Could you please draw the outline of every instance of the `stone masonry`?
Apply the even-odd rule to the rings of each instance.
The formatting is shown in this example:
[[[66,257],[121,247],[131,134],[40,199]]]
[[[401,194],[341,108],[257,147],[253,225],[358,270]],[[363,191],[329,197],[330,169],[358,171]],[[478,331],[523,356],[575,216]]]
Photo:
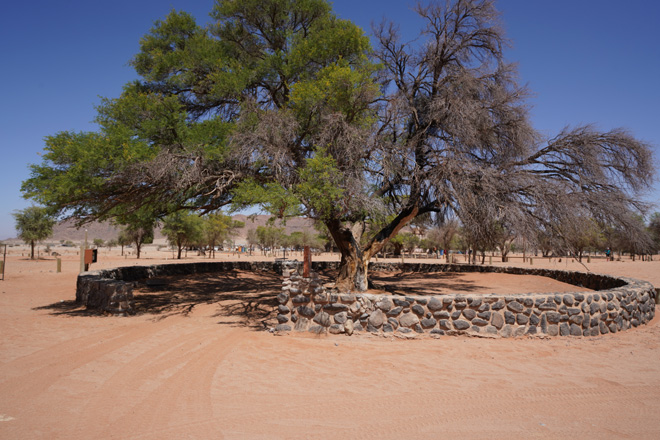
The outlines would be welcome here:
[[[277,331],[306,331],[316,333],[351,334],[357,331],[377,333],[428,333],[432,335],[452,335],[475,333],[512,337],[527,335],[566,336],[594,336],[621,331],[649,322],[654,317],[656,292],[651,284],[643,281],[574,272],[543,270],[527,271],[554,278],[578,280],[583,284],[610,288],[593,292],[527,294],[513,295],[470,295],[452,294],[436,296],[415,296],[377,295],[337,291],[324,287],[314,271],[309,278],[302,278],[295,266],[284,268],[282,289],[278,296]],[[407,267],[423,272],[442,271],[466,271],[467,266],[420,264]],[[488,271],[521,273],[525,269],[490,267]],[[377,269],[387,269],[389,265],[379,265]],[[486,266],[474,266],[483,270]]]

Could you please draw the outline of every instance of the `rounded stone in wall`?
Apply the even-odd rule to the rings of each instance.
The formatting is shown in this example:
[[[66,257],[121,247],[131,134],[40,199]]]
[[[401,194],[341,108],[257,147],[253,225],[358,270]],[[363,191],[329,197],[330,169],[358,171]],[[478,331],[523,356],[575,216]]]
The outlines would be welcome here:
[[[396,329],[399,327],[399,323],[395,318],[391,317],[387,319],[387,323],[395,329]]]
[[[393,303],[390,299],[386,298],[376,302],[375,307],[383,311],[384,312],[386,312],[393,308]]]
[[[493,313],[492,315],[491,322],[494,327],[499,330],[502,329],[502,328],[504,324],[504,320],[501,314],[497,313]]]
[[[440,328],[444,330],[451,330],[452,328],[451,321],[450,321],[446,319],[440,319],[438,323]]]
[[[508,311],[509,310],[515,313],[522,313],[523,311],[523,305],[516,301],[512,301],[507,304]]]
[[[406,327],[412,327],[417,324],[419,323],[419,319],[417,315],[410,313],[410,312],[403,315],[399,318],[399,322],[401,326]]]
[[[348,320],[348,316],[347,312],[341,312],[336,314],[335,313],[334,318],[335,322],[339,324],[343,324]]]
[[[491,309],[495,311],[503,309],[505,307],[505,303],[503,300],[499,300],[497,301],[491,305]]]
[[[371,313],[371,314],[368,319],[368,324],[376,328],[381,327],[385,320],[385,316],[382,311],[383,310],[378,309]]]
[[[333,324],[329,327],[328,331],[333,334],[339,334],[344,333],[345,330],[343,325],[339,324]]]
[[[434,327],[437,323],[436,319],[430,318],[426,318],[421,320],[421,326],[425,329],[426,329]]]
[[[443,302],[437,298],[436,297],[432,297],[429,301],[427,305],[427,308],[432,312],[438,311],[442,310],[443,306]]]
[[[419,316],[424,316],[425,312],[424,308],[420,305],[418,304],[414,304],[411,309],[413,313],[414,313]]]
[[[314,322],[324,327],[329,327],[331,324],[331,318],[329,314],[325,312],[319,312],[313,319]]]
[[[470,328],[470,324],[468,321],[462,320],[458,319],[460,320],[457,320],[453,321],[453,324],[457,331],[458,330],[466,330]]]

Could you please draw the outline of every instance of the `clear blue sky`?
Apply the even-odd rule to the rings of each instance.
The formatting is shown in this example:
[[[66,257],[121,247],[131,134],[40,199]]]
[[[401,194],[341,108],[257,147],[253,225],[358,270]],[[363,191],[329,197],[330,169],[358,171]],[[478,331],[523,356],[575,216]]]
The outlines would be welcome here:
[[[92,122],[100,96],[118,97],[123,84],[137,77],[126,62],[137,52],[140,37],[147,32],[155,20],[163,17],[173,8],[190,12],[202,23],[207,23],[213,0],[115,0],[108,2],[89,0],[67,0],[60,2],[38,0],[30,2],[11,1],[4,5],[0,18],[1,71],[0,82],[3,87],[0,103],[0,239],[15,237],[14,221],[10,213],[30,205],[20,195],[20,183],[29,176],[28,163],[39,163],[44,137],[63,130],[88,131],[97,129]],[[660,39],[657,26],[660,21],[660,2],[645,0],[552,0],[501,0],[497,3],[508,38],[514,43],[507,56],[510,61],[518,61],[521,81],[528,84],[535,94],[531,101],[533,123],[543,133],[551,137],[567,125],[594,123],[601,129],[624,127],[654,146],[657,164],[660,158]],[[386,17],[398,23],[404,35],[415,35],[419,23],[407,0],[336,0],[333,5],[338,16],[352,20],[369,32],[371,23]],[[647,196],[650,202],[660,202],[660,184]]]

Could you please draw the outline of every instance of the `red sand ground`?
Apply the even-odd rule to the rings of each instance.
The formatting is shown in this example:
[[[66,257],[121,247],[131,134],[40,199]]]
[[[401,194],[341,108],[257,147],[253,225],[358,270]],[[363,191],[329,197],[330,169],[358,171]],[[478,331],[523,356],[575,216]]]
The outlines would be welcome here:
[[[0,438],[5,439],[290,439],[321,438],[384,439],[453,437],[468,438],[613,438],[660,439],[660,321],[657,317],[650,325],[612,335],[590,338],[554,338],[488,339],[465,337],[422,338],[413,340],[368,335],[323,337],[294,334],[280,338],[262,330],[261,321],[270,317],[269,301],[280,280],[269,275],[255,276],[241,272],[187,281],[183,292],[181,281],[138,295],[142,313],[128,318],[91,315],[73,303],[78,265],[75,255],[65,256],[64,273],[56,274],[54,260],[31,262],[11,254],[5,281],[0,283]],[[599,262],[588,266],[592,271],[645,278],[660,287],[660,261],[650,262]],[[521,283],[505,276],[498,280],[470,278],[467,286],[484,285],[490,290]],[[102,253],[96,268],[137,263]],[[578,264],[534,261],[534,265],[574,270]],[[157,264],[154,249],[141,264]]]

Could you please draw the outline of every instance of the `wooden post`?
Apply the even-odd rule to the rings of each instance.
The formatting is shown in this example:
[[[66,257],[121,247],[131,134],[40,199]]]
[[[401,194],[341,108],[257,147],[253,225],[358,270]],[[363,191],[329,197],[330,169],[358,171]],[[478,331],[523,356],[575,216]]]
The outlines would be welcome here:
[[[7,249],[7,245],[5,244],[4,246],[3,259],[4,260],[0,261],[0,274],[2,275],[2,279],[4,282],[5,276],[5,266]]]
[[[57,273],[61,273],[61,258],[57,258]]]
[[[530,257],[529,258],[530,265],[533,265],[533,259],[534,258]]]
[[[304,246],[304,254],[303,277],[305,278],[309,278],[310,276],[311,264],[311,254],[310,247],[308,246]]]
[[[87,247],[87,230],[85,230],[85,238],[83,243],[81,243],[80,254],[80,273],[86,272],[85,271],[85,250]]]

